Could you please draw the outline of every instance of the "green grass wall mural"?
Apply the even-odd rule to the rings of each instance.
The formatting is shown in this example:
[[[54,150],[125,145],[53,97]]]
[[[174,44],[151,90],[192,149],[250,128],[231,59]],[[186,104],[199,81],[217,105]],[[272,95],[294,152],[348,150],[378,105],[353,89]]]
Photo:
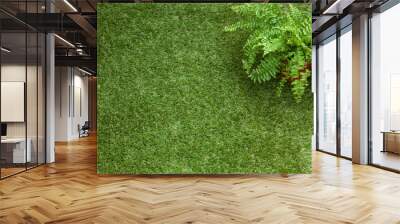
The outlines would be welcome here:
[[[236,24],[246,22],[250,14],[237,11],[238,4],[98,4],[98,173],[103,174],[238,174],[261,173],[311,173],[311,143],[313,112],[312,95],[310,89],[307,47],[311,53],[311,31],[309,35],[310,45],[298,43],[292,38],[285,45],[287,58],[282,58],[283,52],[274,51],[280,58],[273,74],[267,79],[260,80],[252,78],[252,71],[269,57],[264,46],[254,53],[245,50],[255,30],[243,29]],[[255,61],[248,65],[249,55],[254,55]],[[296,80],[301,80],[301,87],[296,87]],[[266,7],[267,4],[252,4],[258,7]],[[255,14],[261,10],[250,6]],[[299,55],[303,53],[303,58],[291,59]],[[278,28],[271,26],[271,32]],[[290,61],[298,65],[288,65]],[[263,45],[255,44],[254,48]]]

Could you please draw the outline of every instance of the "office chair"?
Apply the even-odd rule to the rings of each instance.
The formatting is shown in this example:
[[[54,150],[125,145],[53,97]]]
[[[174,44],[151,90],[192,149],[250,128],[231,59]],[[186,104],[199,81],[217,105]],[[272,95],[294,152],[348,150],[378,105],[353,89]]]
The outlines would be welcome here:
[[[82,137],[87,137],[89,134],[90,124],[89,126],[89,121],[85,121],[84,125],[81,128],[79,124],[78,126],[79,132],[79,138]]]

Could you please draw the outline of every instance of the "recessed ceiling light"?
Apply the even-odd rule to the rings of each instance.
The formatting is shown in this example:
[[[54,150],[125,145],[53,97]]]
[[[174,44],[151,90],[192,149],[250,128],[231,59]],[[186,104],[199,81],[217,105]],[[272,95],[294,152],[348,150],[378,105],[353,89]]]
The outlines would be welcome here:
[[[9,53],[12,51],[4,47],[1,47],[1,49],[0,47],[1,51],[8,53]]]
[[[89,72],[78,67],[78,71],[79,70],[84,73],[90,76],[94,75]]]
[[[65,4],[67,4],[74,12],[78,12],[78,10],[67,0],[63,0]]]
[[[326,15],[329,14],[341,14],[343,13],[343,9],[347,8],[348,6],[352,4],[355,0],[335,0],[327,9],[326,8],[322,14]]]
[[[70,42],[60,36],[56,34],[53,35],[58,38],[58,39],[62,41],[68,45],[73,48],[75,48],[75,45],[74,45]]]

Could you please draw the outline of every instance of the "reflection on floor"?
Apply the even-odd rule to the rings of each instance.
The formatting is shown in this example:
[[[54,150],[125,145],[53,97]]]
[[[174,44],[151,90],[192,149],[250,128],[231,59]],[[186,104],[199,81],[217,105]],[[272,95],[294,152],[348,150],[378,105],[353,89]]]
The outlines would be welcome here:
[[[352,158],[352,149],[350,148],[342,147],[341,150],[341,155],[348,158]]]
[[[31,168],[35,167],[38,165],[35,163],[30,163],[26,164],[21,164],[17,165],[17,166],[12,164],[8,165],[2,165],[6,167],[2,167],[0,171],[1,173],[1,178],[3,178],[19,173]]]
[[[356,165],[347,160],[318,152],[313,152],[313,173],[302,175],[192,175],[114,176],[96,174],[96,138],[90,137],[66,144],[56,144],[56,163],[42,166],[0,181],[0,223],[231,223],[386,223],[400,223],[400,200],[394,200],[400,197],[400,175],[373,167]]]
[[[2,178],[15,174],[19,172],[21,172],[25,170],[25,167],[21,168],[17,167],[19,168],[1,168],[1,176]]]
[[[373,162],[374,164],[386,167],[400,171],[400,155],[390,152],[383,152],[376,150],[378,151],[374,151],[373,158]]]

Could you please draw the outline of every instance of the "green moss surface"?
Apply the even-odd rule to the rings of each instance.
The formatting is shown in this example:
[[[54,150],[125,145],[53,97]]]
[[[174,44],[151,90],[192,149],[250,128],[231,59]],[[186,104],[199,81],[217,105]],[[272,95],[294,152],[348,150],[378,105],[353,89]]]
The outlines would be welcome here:
[[[301,103],[296,103],[287,88],[279,98],[275,93],[275,83],[257,84],[248,79],[243,71],[241,62],[243,42],[247,34],[230,33],[224,32],[224,27],[238,20],[238,16],[232,12],[230,4],[98,4],[98,172],[102,174],[189,174],[256,173],[307,173],[311,171],[312,97],[310,92]]]

